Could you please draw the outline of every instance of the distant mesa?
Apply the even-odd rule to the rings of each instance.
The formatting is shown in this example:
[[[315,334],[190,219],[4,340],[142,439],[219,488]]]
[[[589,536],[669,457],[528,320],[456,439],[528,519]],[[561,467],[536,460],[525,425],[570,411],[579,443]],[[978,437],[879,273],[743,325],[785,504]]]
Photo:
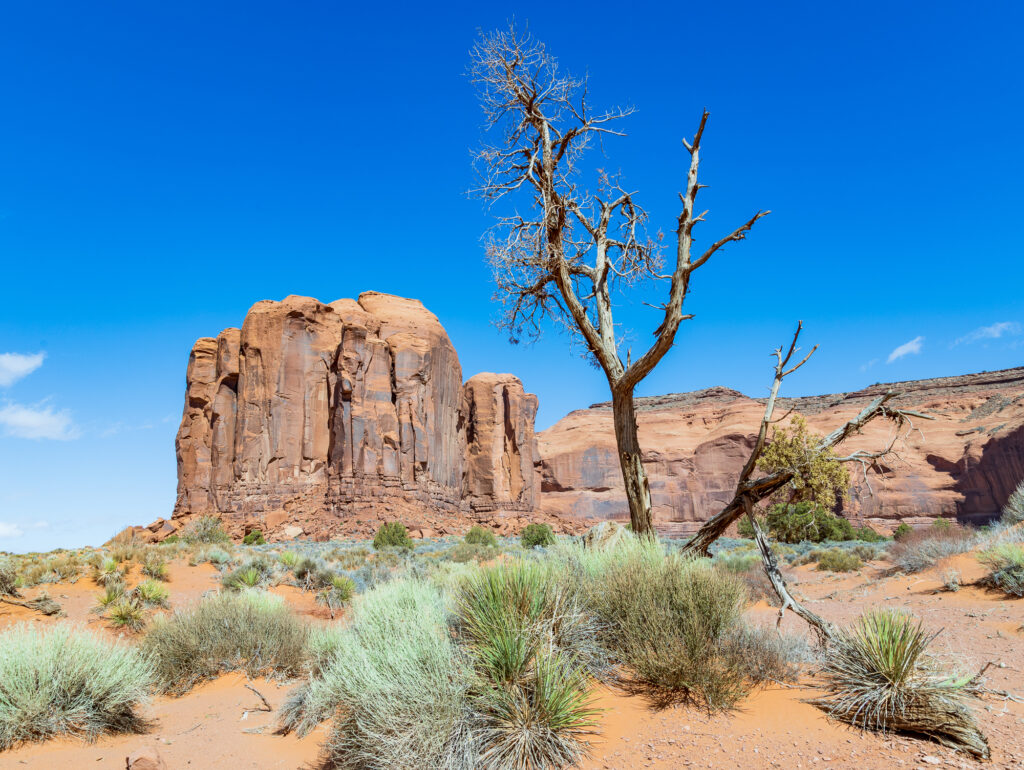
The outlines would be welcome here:
[[[196,342],[189,357],[183,418],[177,435],[178,495],[172,518],[137,530],[155,539],[171,534],[196,515],[218,515],[236,536],[256,528],[273,538],[367,536],[386,520],[401,520],[420,536],[461,532],[478,522],[510,534],[529,521],[546,520],[561,531],[581,531],[597,521],[628,519],[608,403],[574,411],[544,432],[533,435],[537,401],[513,374],[480,373],[463,382],[458,356],[438,319],[417,300],[367,291],[358,297],[325,304],[300,295],[254,304],[241,326]],[[937,419],[921,423],[891,461],[867,468],[853,467],[853,489],[843,512],[855,522],[890,530],[900,521],[923,523],[940,517],[979,520],[995,515],[1024,474],[1024,367],[996,372],[898,383],[899,405],[930,413]],[[718,386],[700,391],[637,399],[640,436],[650,477],[656,526],[663,534],[688,535],[732,498],[737,477],[753,443],[764,402]],[[779,415],[790,409],[805,416],[814,431],[827,434],[891,385],[876,385],[859,392],[781,400]],[[891,425],[877,420],[847,443],[848,450],[886,446]]]

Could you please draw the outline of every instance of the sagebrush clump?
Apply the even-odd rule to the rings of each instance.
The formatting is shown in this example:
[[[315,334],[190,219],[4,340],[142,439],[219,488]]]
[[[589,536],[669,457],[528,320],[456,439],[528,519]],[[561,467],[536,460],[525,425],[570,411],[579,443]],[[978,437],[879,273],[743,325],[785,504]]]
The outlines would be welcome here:
[[[156,619],[143,638],[141,650],[154,660],[158,687],[165,692],[182,695],[201,680],[213,677],[224,671],[241,670],[251,677],[273,674],[293,676],[300,672],[305,658],[305,644],[308,632],[307,626],[293,615],[281,598],[262,592],[223,593],[202,600],[192,606],[175,612],[169,617]]]
[[[92,740],[104,733],[142,732],[147,726],[138,709],[147,699],[154,675],[149,661],[132,648],[66,625],[59,625],[45,630],[27,625],[20,625],[0,633],[0,751],[26,741],[42,741],[60,735],[73,735]]]

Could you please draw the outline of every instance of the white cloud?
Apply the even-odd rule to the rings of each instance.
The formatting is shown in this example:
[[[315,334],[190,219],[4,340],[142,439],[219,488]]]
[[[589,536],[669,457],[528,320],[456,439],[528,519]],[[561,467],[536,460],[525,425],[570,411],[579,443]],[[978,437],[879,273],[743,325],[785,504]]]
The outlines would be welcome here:
[[[31,373],[41,366],[45,357],[44,351],[34,354],[4,353],[0,354],[0,386],[7,387]]]
[[[12,403],[0,408],[0,423],[5,435],[21,438],[38,439],[68,440],[78,438],[80,432],[73,422],[69,412],[65,410],[56,411],[50,406],[39,406],[29,407]]]
[[[1008,321],[995,323],[986,327],[981,327],[959,338],[952,343],[951,348],[961,344],[968,344],[987,339],[998,339],[1003,336],[1012,336],[1021,334],[1024,329],[1020,323]]]
[[[21,528],[14,524],[0,521],[0,538],[16,538],[22,536],[24,533]]]
[[[865,372],[872,368],[874,365],[878,363],[879,359],[875,358],[866,363],[861,365],[860,370],[863,372]]]
[[[894,349],[889,355],[887,359],[887,363],[891,363],[905,356],[912,354],[919,354],[922,348],[922,344],[925,338],[923,336],[919,336]]]

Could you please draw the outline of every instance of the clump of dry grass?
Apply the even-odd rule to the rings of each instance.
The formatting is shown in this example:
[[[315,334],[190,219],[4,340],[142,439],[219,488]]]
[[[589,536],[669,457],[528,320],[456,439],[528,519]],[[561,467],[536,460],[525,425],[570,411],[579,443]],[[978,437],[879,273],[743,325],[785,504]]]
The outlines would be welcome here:
[[[821,672],[828,694],[814,702],[831,716],[859,727],[886,732],[896,730],[925,735],[947,745],[987,759],[989,752],[987,742],[978,727],[968,703],[972,695],[973,677],[945,671],[926,650],[937,634],[929,634],[909,615],[891,609],[866,613],[849,629],[840,633],[826,651]]]
[[[930,568],[942,559],[969,551],[977,545],[977,538],[973,532],[964,528],[947,525],[934,526],[914,530],[904,535],[888,548],[889,561],[895,566],[907,573],[915,573]]]
[[[223,593],[202,600],[189,608],[177,611],[168,618],[158,617],[143,638],[141,650],[155,661],[157,680],[162,691],[182,695],[201,680],[213,677],[224,671],[241,670],[252,676],[271,674],[296,675],[302,670],[308,629],[288,608],[280,598],[263,592],[244,591],[239,593]]]

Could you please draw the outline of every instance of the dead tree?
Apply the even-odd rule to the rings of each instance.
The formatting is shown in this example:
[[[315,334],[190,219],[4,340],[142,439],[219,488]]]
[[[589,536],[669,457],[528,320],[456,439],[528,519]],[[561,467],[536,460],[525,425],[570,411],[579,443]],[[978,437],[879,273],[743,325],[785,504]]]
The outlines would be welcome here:
[[[690,157],[685,192],[679,195],[682,209],[677,219],[674,266],[665,274],[660,240],[647,236],[648,213],[614,175],[597,172],[597,195],[585,191],[577,182],[580,160],[588,146],[607,135],[623,136],[616,126],[632,109],[593,114],[587,104],[586,79],[564,74],[542,44],[513,30],[483,35],[472,49],[470,75],[478,90],[487,128],[501,131],[501,142],[480,148],[474,159],[483,179],[476,193],[493,204],[513,194],[529,200],[528,214],[500,215],[486,246],[497,286],[496,297],[504,309],[498,325],[508,331],[514,343],[524,334],[536,336],[544,319],[556,321],[578,337],[607,378],[611,393],[615,438],[634,532],[653,533],[651,495],[638,440],[633,391],[671,349],[681,321],[691,318],[682,311],[692,274],[726,244],[740,240],[767,211],[761,211],[695,256],[693,229],[708,212],[697,213],[698,173],[703,136],[709,115],[705,110],[692,141],[682,141]],[[627,353],[624,361],[613,317],[612,294],[645,281],[668,281],[667,296],[652,345],[635,360]]]
[[[789,608],[814,627],[821,641],[833,639],[834,629],[829,623],[805,608],[790,595],[771,548],[754,515],[754,505],[788,485],[802,469],[786,468],[759,478],[753,477],[767,441],[769,427],[774,421],[774,411],[782,381],[806,363],[816,350],[817,345],[798,362],[791,365],[802,329],[800,321],[787,352],[781,347],[774,351],[776,362],[773,379],[755,443],[738,479],[734,497],[730,503],[701,527],[682,549],[684,554],[707,555],[709,546],[743,515],[747,515],[753,527],[765,571],[782,603],[778,622]],[[861,450],[836,458],[838,462],[857,462],[865,466],[891,454],[907,428],[913,429],[913,418],[934,419],[928,415],[915,411],[899,409],[889,403],[899,394],[890,390],[875,399],[857,415],[821,440],[815,449],[819,453],[833,448],[877,417],[891,420],[895,427],[891,441],[885,448],[873,452]]]

